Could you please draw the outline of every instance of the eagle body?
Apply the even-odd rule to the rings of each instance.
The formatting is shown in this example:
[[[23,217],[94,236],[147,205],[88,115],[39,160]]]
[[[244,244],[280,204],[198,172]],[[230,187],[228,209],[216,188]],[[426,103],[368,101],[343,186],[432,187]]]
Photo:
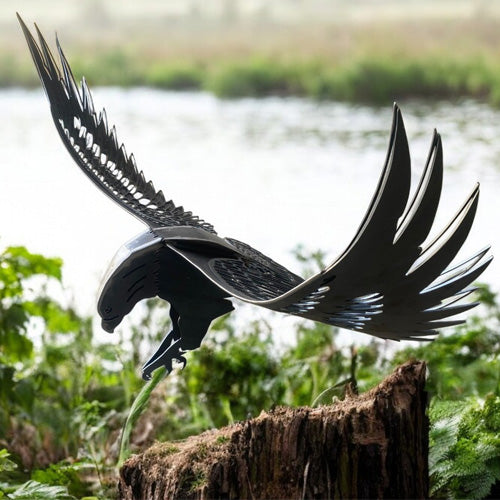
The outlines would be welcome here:
[[[169,302],[172,329],[143,368],[143,378],[148,379],[156,368],[165,365],[170,372],[173,359],[185,363],[184,353],[199,346],[212,320],[233,310],[232,298],[272,310],[392,340],[432,340],[440,328],[462,323],[463,319],[451,318],[477,305],[461,301],[475,289],[469,285],[484,271],[491,261],[488,247],[457,263],[455,258],[470,232],[478,204],[479,186],[475,186],[450,222],[429,239],[440,199],[443,179],[443,157],[441,137],[434,131],[427,160],[416,188],[411,191],[411,164],[408,143],[401,110],[395,104],[387,154],[375,193],[353,238],[337,259],[313,276],[303,279],[246,243],[217,235],[214,226],[169,200],[138,170],[135,160],[118,141],[115,128],[109,126],[105,111],[96,112],[91,94],[85,80],[77,85],[58,41],[59,65],[55,60],[44,38],[37,27],[38,43],[19,17],[30,51],[49,102],[54,124],[65,147],[82,172],[103,192],[123,208],[146,224],[149,229],[122,247],[112,262],[103,284],[98,303],[103,328],[111,332],[141,299],[157,296]],[[332,225],[325,214],[325,227],[328,231]]]

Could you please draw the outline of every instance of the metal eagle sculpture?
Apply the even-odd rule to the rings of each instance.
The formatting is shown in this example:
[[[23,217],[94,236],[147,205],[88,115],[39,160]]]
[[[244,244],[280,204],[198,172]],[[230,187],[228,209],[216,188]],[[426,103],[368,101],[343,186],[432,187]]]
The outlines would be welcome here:
[[[38,43],[18,16],[40,78],[48,98],[53,119],[64,145],[81,170],[108,196],[147,225],[148,229],[124,245],[110,267],[98,301],[98,309],[104,330],[111,332],[140,300],[157,296],[169,302],[172,328],[150,360],[143,367],[143,378],[147,380],[155,369],[163,365],[171,372],[173,359],[185,364],[184,352],[199,347],[213,319],[234,310],[230,297],[273,310],[388,339],[431,340],[439,328],[459,324],[464,320],[448,319],[477,305],[460,301],[475,289],[469,286],[489,264],[488,247],[456,265],[450,264],[466,239],[473,222],[478,202],[479,186],[475,187],[448,225],[429,243],[423,246],[432,227],[442,188],[443,163],[441,137],[434,131],[429,155],[418,185],[410,200],[411,166],[407,139],[400,109],[395,104],[387,156],[377,188],[366,213],[353,239],[342,254],[325,269],[305,280],[245,243],[218,235],[213,226],[169,200],[148,181],[137,167],[134,159],[118,141],[114,127],[109,127],[105,111],[97,113],[85,80],[78,86],[56,37],[60,68],[37,26]]]

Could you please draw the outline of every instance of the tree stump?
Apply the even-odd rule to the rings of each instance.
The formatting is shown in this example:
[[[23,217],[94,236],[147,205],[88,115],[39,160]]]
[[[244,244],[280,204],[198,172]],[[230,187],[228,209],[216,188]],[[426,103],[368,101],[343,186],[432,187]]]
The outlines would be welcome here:
[[[156,444],[146,451],[127,460],[120,471],[119,497],[126,500],[195,499],[253,499],[409,498],[428,498],[428,419],[426,415],[427,395],[424,389],[426,368],[424,362],[412,361],[402,365],[375,388],[359,396],[351,395],[336,404],[314,408],[278,408],[253,419],[191,437],[182,442]]]

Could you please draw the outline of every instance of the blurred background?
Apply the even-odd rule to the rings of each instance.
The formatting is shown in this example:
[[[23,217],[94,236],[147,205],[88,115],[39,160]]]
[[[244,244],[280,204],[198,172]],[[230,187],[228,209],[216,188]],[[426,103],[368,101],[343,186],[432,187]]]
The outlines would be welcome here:
[[[141,2],[101,0],[19,0],[0,2],[0,242],[4,250],[0,257],[0,495],[24,490],[24,498],[56,498],[54,489],[36,497],[34,489],[59,488],[60,498],[116,498],[116,465],[131,452],[144,450],[155,440],[172,440],[247,418],[277,405],[325,405],[345,395],[347,384],[367,390],[407,359],[418,358],[428,362],[431,403],[431,494],[436,498],[500,497],[500,340],[500,306],[494,293],[500,291],[500,2],[481,0],[146,0]],[[54,52],[56,31],[76,78],[87,77],[97,110],[106,107],[108,120],[146,175],[169,198],[214,225],[219,235],[243,240],[304,277],[338,257],[353,237],[373,195],[386,155],[394,100],[402,107],[412,158],[414,187],[424,166],[435,127],[442,134],[445,169],[441,201],[431,238],[444,227],[479,181],[482,190],[474,227],[457,260],[462,260],[490,243],[497,257],[483,275],[478,298],[483,304],[468,314],[467,324],[448,329],[430,344],[386,341],[237,304],[237,312],[214,323],[200,349],[187,354],[187,368],[174,373],[138,406],[133,401],[144,386],[139,369],[170,326],[165,301],[149,301],[138,306],[111,338],[100,327],[95,308],[100,280],[118,247],[146,228],[104,196],[78,169],[61,143],[14,12],[18,11],[32,30],[36,21]]]
[[[321,249],[329,260],[340,253],[354,234],[371,197],[385,157],[393,102],[398,100],[404,112],[417,181],[435,126],[443,135],[446,171],[442,207],[435,231],[451,217],[477,181],[483,190],[478,217],[466,250],[500,242],[491,214],[498,213],[499,166],[500,38],[500,4],[478,0],[402,1],[281,0],[272,2],[243,0],[114,2],[103,0],[67,1],[24,1],[3,3],[0,12],[0,102],[3,161],[0,211],[11,214],[2,221],[2,242],[24,244],[41,253],[61,256],[65,263],[65,280],[70,290],[78,290],[77,301],[85,312],[93,311],[100,278],[117,247],[143,229],[142,225],[114,206],[79,173],[57,138],[45,99],[14,13],[17,9],[30,27],[36,22],[55,51],[56,31],[77,79],[84,75],[93,90],[98,109],[105,105],[110,123],[117,125],[118,135],[158,189],[214,225],[220,234],[244,240],[300,272],[292,251],[299,244],[312,251]],[[498,268],[494,262],[485,278],[498,288]]]
[[[260,0],[198,0],[176,1],[146,0],[139,5],[132,1],[114,2],[110,0],[50,1],[22,0],[15,2],[4,2],[0,10],[2,52],[4,61],[17,51],[25,52],[13,14],[16,9],[30,21],[35,21],[50,34],[57,30],[68,49],[78,50],[78,63],[96,69],[99,60],[113,53],[135,63],[120,74],[101,74],[96,81],[118,84],[135,83],[167,84],[160,74],[149,67],[153,61],[164,68],[174,62],[183,62],[188,66],[198,62],[206,69],[221,63],[254,56],[273,58],[278,62],[296,64],[313,62],[336,65],[364,57],[376,62],[397,56],[419,60],[432,56],[451,57],[454,61],[469,62],[465,58],[474,56],[482,58],[495,57],[498,46],[498,20],[500,9],[498,2],[485,0],[356,0],[278,0],[271,2]],[[314,92],[303,81],[296,83],[295,92]],[[86,56],[91,49],[100,49],[90,58]],[[409,61],[392,61],[400,66]],[[21,61],[11,61],[11,65],[21,65]]]

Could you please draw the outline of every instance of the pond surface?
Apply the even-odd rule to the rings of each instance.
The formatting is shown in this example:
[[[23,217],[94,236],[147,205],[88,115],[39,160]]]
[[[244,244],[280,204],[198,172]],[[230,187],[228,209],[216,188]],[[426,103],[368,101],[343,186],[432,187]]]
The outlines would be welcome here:
[[[139,166],[164,194],[214,225],[219,234],[243,240],[300,274],[300,267],[290,251],[302,242],[309,250],[323,249],[332,260],[345,248],[353,236],[370,201],[384,162],[391,124],[392,106],[377,108],[337,103],[320,103],[298,98],[221,100],[205,93],[176,93],[142,89],[97,89],[94,93],[96,107],[106,106],[109,121],[117,126],[118,137],[135,156]],[[71,290],[82,313],[93,313],[101,276],[120,245],[146,228],[100,193],[75,166],[57,136],[43,91],[0,90],[2,164],[0,168],[1,245],[26,245],[31,251],[64,258],[64,284]],[[463,257],[491,243],[494,253],[500,256],[500,112],[484,104],[468,101],[460,103],[439,103],[400,102],[410,143],[415,185],[424,166],[434,127],[443,135],[445,178],[436,231],[454,214],[477,182],[481,182],[481,196],[475,224],[462,253]],[[499,256],[482,278],[500,289]]]

